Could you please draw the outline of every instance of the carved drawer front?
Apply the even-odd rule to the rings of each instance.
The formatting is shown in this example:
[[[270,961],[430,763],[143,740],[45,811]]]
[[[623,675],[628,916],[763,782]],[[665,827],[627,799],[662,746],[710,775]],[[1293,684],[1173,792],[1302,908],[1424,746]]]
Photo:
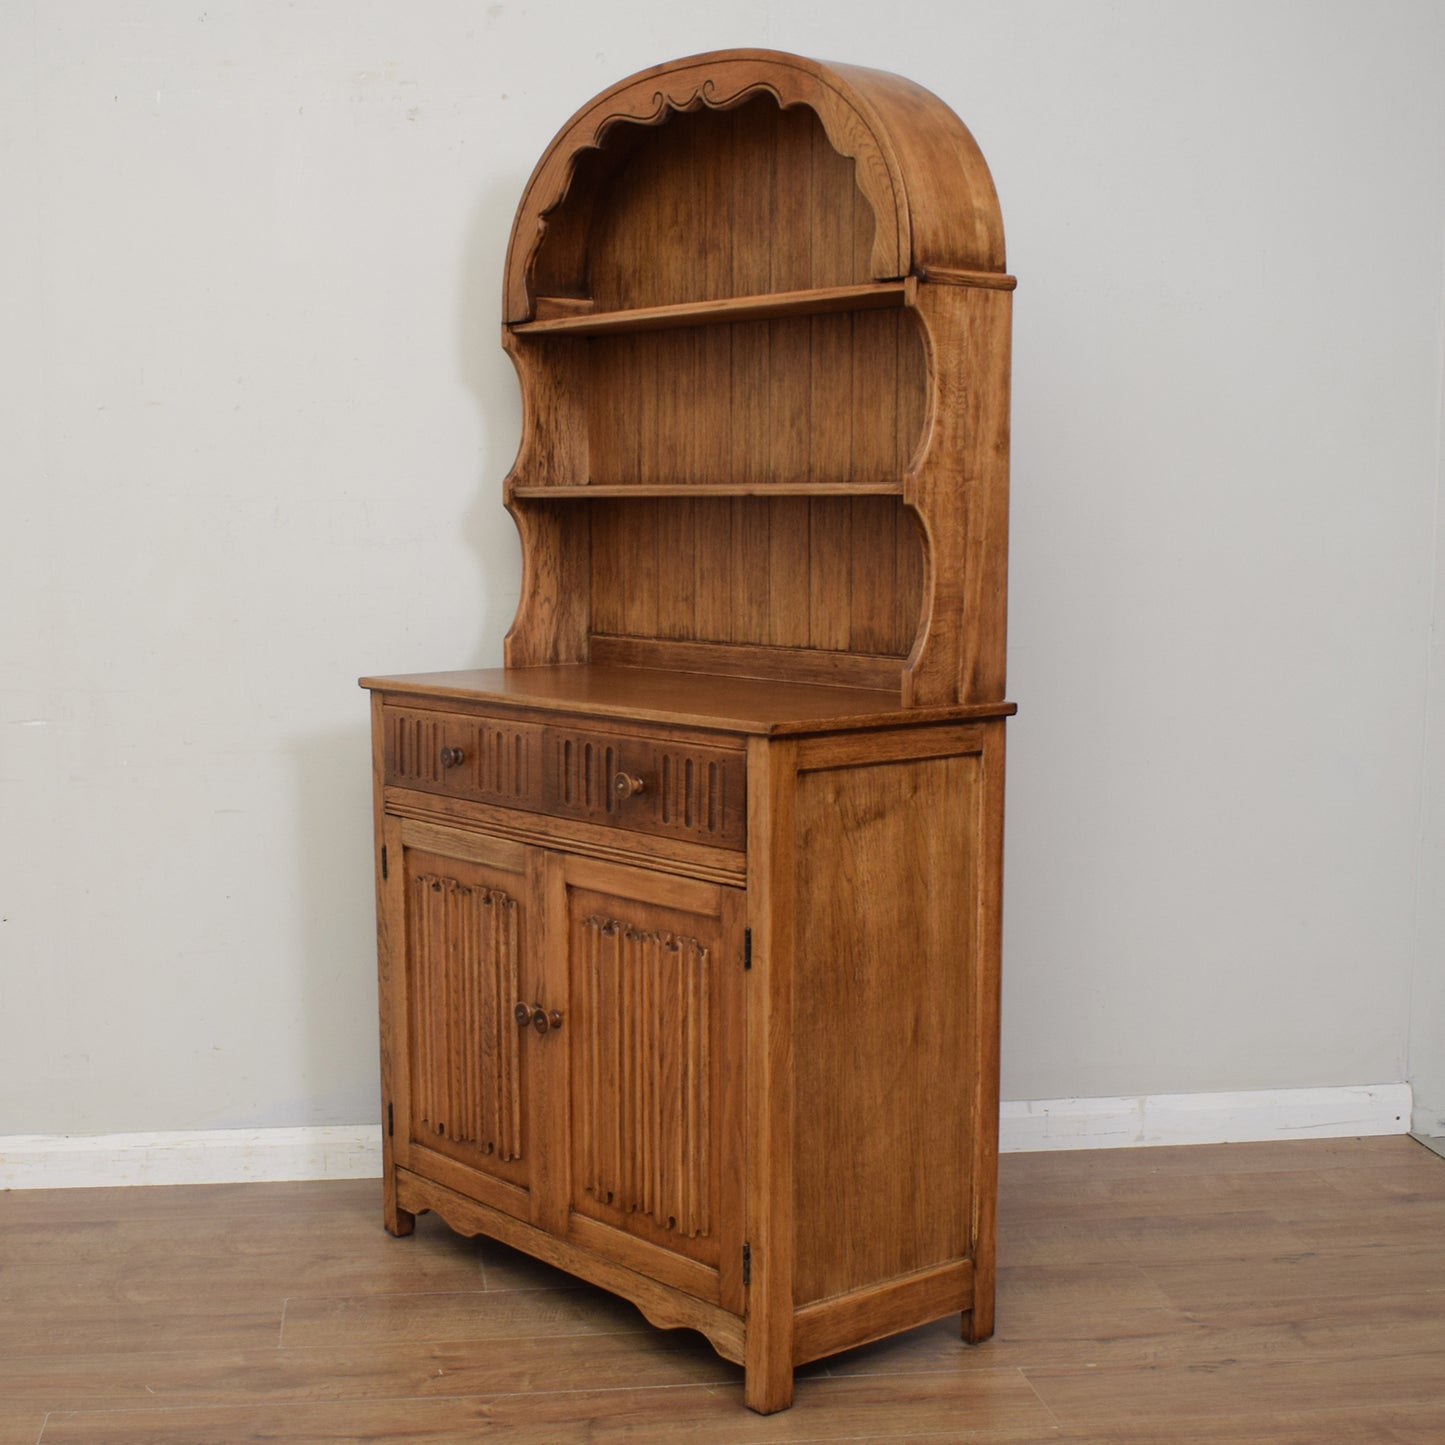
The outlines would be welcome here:
[[[729,848],[745,847],[746,768],[744,751],[657,738],[549,727],[543,729],[543,792],[546,809],[556,814],[648,833],[677,836]]]
[[[533,724],[439,712],[387,709],[384,738],[385,775],[388,784],[442,793],[495,804],[537,810],[542,806],[541,727]]]

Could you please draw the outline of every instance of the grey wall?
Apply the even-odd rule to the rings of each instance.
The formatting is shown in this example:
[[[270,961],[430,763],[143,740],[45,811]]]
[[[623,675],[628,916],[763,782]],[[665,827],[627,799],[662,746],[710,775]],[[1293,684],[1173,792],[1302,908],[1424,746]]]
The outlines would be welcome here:
[[[902,71],[940,93],[969,122],[995,169],[1017,275],[1011,766],[1006,906],[1005,1097],[1028,1098],[1391,1082],[1404,1078],[1416,995],[1415,1063],[1445,1031],[1435,984],[1443,954],[1440,666],[1426,724],[1437,493],[1445,151],[1445,10],[1435,4],[920,3],[890,16],[853,0],[749,0],[720,19],[712,0],[581,5],[256,0],[245,6],[11,0],[0,11],[0,396],[0,616],[0,1134],[359,1122],[376,1117],[365,703],[356,675],[496,663],[519,581],[515,538],[497,497],[518,436],[516,384],[496,343],[501,259],[513,206],[536,156],[578,103],[637,67],[720,45],[761,44]]]
[[[1417,1133],[1445,1139],[1445,453],[1438,457],[1440,490],[1436,508],[1433,622],[1428,650],[1429,686],[1425,718],[1419,871],[1417,876],[1416,931],[1408,1076],[1415,1093],[1414,1127]],[[1441,395],[1442,434],[1445,430],[1445,393]],[[1442,350],[1445,346],[1445,328],[1442,324]]]

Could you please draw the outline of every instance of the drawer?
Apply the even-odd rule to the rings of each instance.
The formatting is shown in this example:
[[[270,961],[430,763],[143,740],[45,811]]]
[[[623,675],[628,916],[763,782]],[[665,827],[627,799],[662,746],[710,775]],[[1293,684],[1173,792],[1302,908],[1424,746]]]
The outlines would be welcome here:
[[[387,707],[384,711],[383,758],[386,784],[652,834],[676,837],[741,850],[746,842],[746,770],[744,749],[712,746],[668,736],[516,721],[426,710]]]
[[[746,837],[746,754],[740,749],[719,748],[658,736],[602,732],[548,726],[543,729],[543,794],[547,812],[652,833],[685,837],[726,847],[743,848]]]
[[[383,756],[386,784],[537,811],[542,809],[541,725],[449,713],[389,708],[384,710]]]

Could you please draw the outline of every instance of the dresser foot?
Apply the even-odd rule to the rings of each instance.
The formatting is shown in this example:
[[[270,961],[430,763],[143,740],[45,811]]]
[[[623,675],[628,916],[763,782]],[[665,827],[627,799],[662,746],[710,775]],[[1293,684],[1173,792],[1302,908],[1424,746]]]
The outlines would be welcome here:
[[[415,1227],[416,1214],[400,1208],[397,1202],[395,1178],[390,1175],[384,1184],[383,1222],[385,1230],[394,1237],[404,1237],[412,1234]]]
[[[758,1367],[748,1366],[745,1371],[744,1399],[748,1407],[756,1413],[767,1415],[787,1409],[793,1404],[793,1372],[791,1366],[775,1370],[766,1366]]]
[[[962,1338],[968,1343],[977,1344],[991,1337],[994,1332],[994,1322],[992,1309],[979,1308],[963,1312],[961,1323]]]

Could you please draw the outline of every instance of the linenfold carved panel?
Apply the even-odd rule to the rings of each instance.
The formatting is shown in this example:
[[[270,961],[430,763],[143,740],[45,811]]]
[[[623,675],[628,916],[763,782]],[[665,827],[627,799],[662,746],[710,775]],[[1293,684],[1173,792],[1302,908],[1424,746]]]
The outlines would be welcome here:
[[[551,762],[557,798],[563,807],[576,814],[609,817],[616,811],[612,780],[620,768],[619,748],[615,742],[605,739],[554,732]]]
[[[413,944],[409,985],[413,1058],[412,1133],[420,1142],[446,1141],[507,1163],[521,1158],[523,1138],[519,1038],[512,1011],[519,997],[520,920],[518,902],[501,889],[476,886],[425,871],[410,879],[408,904]]]
[[[492,723],[477,723],[475,727],[475,784],[480,794],[502,801],[524,802],[530,795],[534,768],[532,759],[533,743],[532,730],[509,728]]]
[[[435,785],[441,778],[441,750],[444,745],[444,720],[440,715],[407,713],[392,710],[387,713],[386,757],[389,780],[412,786]]]
[[[708,1165],[712,1156],[710,1102],[710,954],[695,938],[634,928],[619,919],[593,915],[580,922],[585,1013],[580,1017],[582,1188],[598,1202],[621,1213],[644,1214],[662,1228],[694,1240],[711,1232],[712,1208]]]
[[[663,752],[660,758],[659,809],[663,825],[715,834],[724,828],[726,821],[726,764],[715,760],[695,759],[688,755]]]

